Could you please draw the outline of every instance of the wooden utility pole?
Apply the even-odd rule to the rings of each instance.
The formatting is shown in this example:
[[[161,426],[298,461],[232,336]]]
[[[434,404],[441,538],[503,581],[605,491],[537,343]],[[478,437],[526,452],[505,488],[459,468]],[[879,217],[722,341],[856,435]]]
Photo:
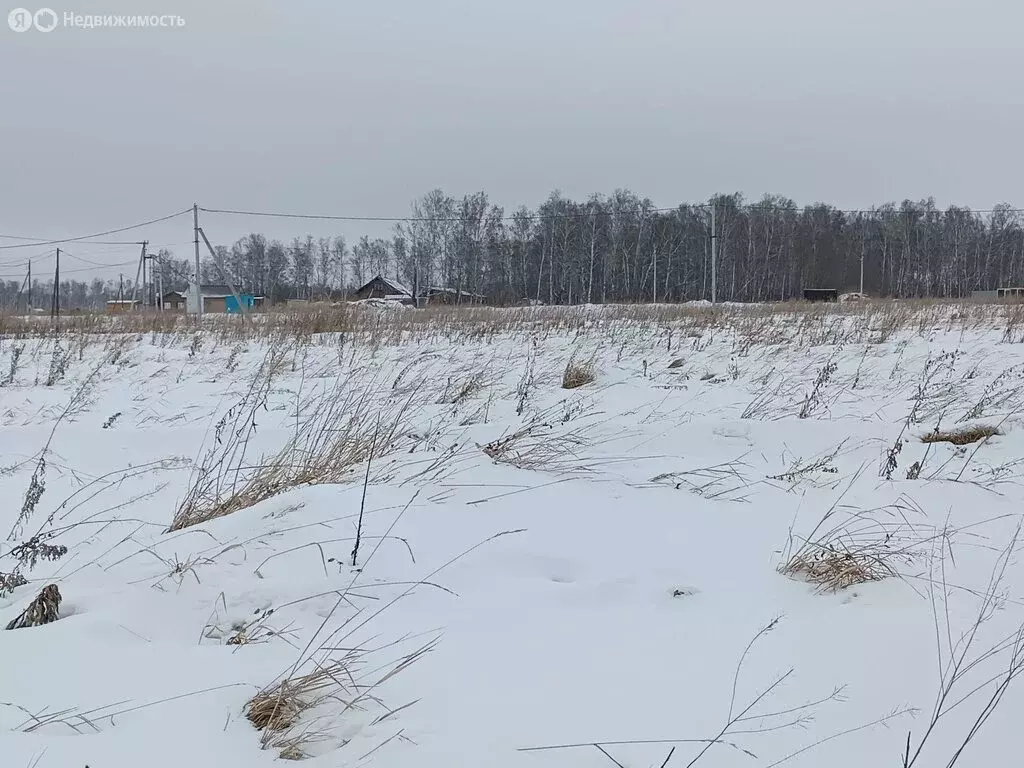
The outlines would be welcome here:
[[[52,300],[51,307],[51,317],[59,318],[60,314],[60,277],[59,273],[60,261],[60,248],[56,248],[56,259]]]
[[[199,236],[200,230],[198,220],[198,204],[194,203],[193,208],[194,230],[195,270],[195,274],[193,290],[196,310],[196,314],[203,315],[203,302],[201,290],[200,255]]]
[[[32,308],[33,289],[32,280],[31,260],[29,260],[28,265],[27,290],[27,309],[29,314],[31,314]]]
[[[711,207],[711,300],[712,304],[717,303],[717,242],[716,219],[716,207],[713,201]]]
[[[143,274],[143,292],[142,301],[143,305],[149,305],[149,295],[150,291],[147,287],[152,281],[152,275],[150,269],[149,279],[149,283],[147,283],[147,251],[148,241],[143,241],[141,244],[141,254]]]
[[[138,294],[140,275],[144,281],[145,244],[141,244],[142,248],[136,274],[135,281],[133,285],[133,290],[131,298],[131,305],[130,309],[134,310],[135,306],[136,298]]]
[[[148,302],[147,266],[146,247],[146,241],[141,244],[141,258],[142,277],[140,302],[142,306],[146,306]]]
[[[162,311],[163,281],[163,263],[158,254],[147,253],[146,249],[148,245],[148,241],[143,242],[144,259],[149,262],[149,288],[146,295],[146,301],[150,307],[155,309],[159,306]],[[157,282],[159,279],[159,297]],[[159,274],[156,273],[159,267]]]
[[[29,262],[29,270],[28,275],[24,281],[15,298],[14,310],[17,312],[21,310],[21,300],[23,295],[27,296],[26,292],[26,288],[30,278],[31,270],[31,262]],[[28,301],[26,298],[26,314],[28,311]]]

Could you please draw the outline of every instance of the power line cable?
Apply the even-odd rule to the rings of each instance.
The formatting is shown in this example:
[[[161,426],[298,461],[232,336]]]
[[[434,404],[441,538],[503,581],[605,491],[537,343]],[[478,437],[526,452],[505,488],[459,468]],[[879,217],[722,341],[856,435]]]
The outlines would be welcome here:
[[[731,209],[749,212],[779,211],[800,214],[813,213],[818,210],[836,213],[856,215],[886,215],[917,212],[915,209],[896,208],[894,203],[867,209],[840,209],[825,203],[783,205],[756,203],[748,203],[736,206],[729,204],[729,196],[715,198],[715,203],[681,203],[672,207],[650,208],[640,211],[644,214],[674,212],[683,209],[708,210],[713,206],[724,212]],[[292,213],[275,211],[256,211],[199,207],[200,211],[213,214],[274,218],[360,222],[410,223],[415,222],[460,222],[470,220],[476,217],[464,216],[365,216]],[[533,213],[525,215],[514,214],[501,217],[500,221],[588,218],[595,216],[613,216],[621,211],[603,209],[568,213],[564,212],[545,214]],[[964,206],[949,206],[944,209],[935,208],[935,212],[942,213],[952,208],[958,208],[972,214],[991,214],[999,212],[1022,213],[1024,208],[999,208],[975,209]]]
[[[142,241],[116,241],[94,240],[82,240],[78,241],[84,244],[107,245],[139,245]],[[0,239],[8,239],[32,241],[28,244],[35,245],[45,244],[50,238],[29,237],[0,234]]]
[[[96,271],[97,267],[90,266],[88,267],[79,268],[68,270],[61,270],[61,275],[78,273],[90,271]],[[137,263],[137,258],[130,261],[120,263],[103,265],[103,268],[114,268],[128,266]],[[0,274],[0,278],[24,277],[24,273],[11,273],[9,274]]]
[[[27,256],[21,255],[17,257],[24,260],[17,262],[10,262],[0,261],[0,267],[13,269],[19,267],[27,267],[29,262],[36,263],[41,262],[53,257],[55,254],[55,249],[47,249]]]
[[[423,217],[411,216],[396,217],[386,216],[365,216],[301,214],[278,212],[265,212],[225,209],[204,208],[200,206],[199,211],[208,213],[260,217],[361,222],[390,222],[394,223],[411,222],[458,222],[470,220],[474,217],[464,216]],[[557,218],[588,218],[595,215],[613,215],[612,211],[589,211],[585,212],[571,213],[512,215],[500,217],[502,221],[527,220],[543,220]],[[674,211],[678,208],[655,208],[647,209],[647,213]],[[690,205],[690,207],[707,208],[706,204]]]
[[[58,245],[70,242],[78,242],[137,229],[170,220],[191,212],[191,208],[185,210],[149,220],[126,226],[81,236],[37,242],[21,243],[17,244],[0,246],[0,250],[4,250],[29,247],[37,247],[43,245]]]
[[[76,255],[62,248],[62,255],[66,256],[82,263],[101,268],[111,266],[108,264],[92,261]]]

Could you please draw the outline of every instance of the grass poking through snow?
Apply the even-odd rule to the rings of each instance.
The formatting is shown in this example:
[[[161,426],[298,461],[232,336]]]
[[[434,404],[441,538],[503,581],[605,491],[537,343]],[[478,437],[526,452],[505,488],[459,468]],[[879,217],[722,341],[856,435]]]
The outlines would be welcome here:
[[[943,430],[937,429],[920,437],[921,443],[932,444],[942,442],[947,442],[957,446],[972,444],[1001,434],[997,427],[986,425],[963,427],[950,430]]]
[[[565,368],[562,379],[562,389],[575,389],[591,383],[595,381],[596,377],[593,363],[582,363],[574,361],[570,361]]]

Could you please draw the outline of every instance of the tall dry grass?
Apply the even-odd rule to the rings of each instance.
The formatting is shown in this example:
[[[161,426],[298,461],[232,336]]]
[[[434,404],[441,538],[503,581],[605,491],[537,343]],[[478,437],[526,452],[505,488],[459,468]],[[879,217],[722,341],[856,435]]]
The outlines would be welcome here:
[[[380,388],[374,381],[356,388],[346,380],[339,379],[333,387],[305,398],[297,405],[294,426],[286,443],[273,454],[252,457],[251,441],[255,433],[258,414],[265,410],[275,372],[285,361],[288,352],[272,351],[265,359],[259,371],[242,397],[217,423],[211,444],[194,473],[187,492],[172,521],[170,530],[180,530],[248,508],[296,487],[345,482],[358,479],[356,468],[365,461],[391,453],[407,426],[409,410],[416,399],[414,395],[395,401],[377,398]]]
[[[938,530],[923,523],[914,524],[913,519],[923,519],[924,514],[909,498],[902,497],[892,504],[881,508],[865,510],[844,505],[843,498],[863,473],[859,471],[807,535],[790,534],[779,569],[785,575],[815,585],[819,591],[839,591],[859,584],[891,578],[900,578],[905,567],[930,556],[935,540],[948,541],[952,533],[946,529]]]
[[[351,334],[365,342],[396,343],[413,338],[464,336],[485,340],[500,334],[536,334],[589,332],[612,337],[621,334],[623,324],[647,328],[674,328],[676,339],[694,338],[696,332],[728,328],[745,345],[781,343],[813,344],[882,343],[898,332],[924,333],[937,327],[974,329],[995,328],[1004,331],[1004,341],[1013,342],[1024,337],[1024,309],[1020,304],[937,300],[878,300],[860,304],[809,304],[797,302],[710,307],[686,304],[628,304],[498,308],[494,307],[433,307],[417,310],[377,310],[352,304],[311,304],[301,308],[273,309],[251,315],[253,323],[243,324],[238,317],[226,315],[193,316],[181,313],[138,312],[112,316],[86,312],[62,316],[56,326],[48,317],[0,314],[0,338],[20,339],[53,337],[56,328],[60,335],[79,336],[152,333],[191,338],[197,331],[223,340],[268,339],[310,339],[323,334]],[[671,336],[666,351],[672,352]]]

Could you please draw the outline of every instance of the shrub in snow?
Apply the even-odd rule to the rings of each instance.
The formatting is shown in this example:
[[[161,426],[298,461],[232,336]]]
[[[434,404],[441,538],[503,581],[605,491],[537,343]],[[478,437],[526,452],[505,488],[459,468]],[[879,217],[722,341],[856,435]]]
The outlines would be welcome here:
[[[21,614],[7,625],[5,629],[10,630],[43,625],[56,621],[59,617],[59,608],[62,598],[56,585],[50,584],[42,589],[40,593]]]
[[[592,364],[588,363],[578,363],[574,361],[569,361],[563,374],[562,387],[565,389],[574,389],[585,385],[591,383],[595,380],[595,375]]]

